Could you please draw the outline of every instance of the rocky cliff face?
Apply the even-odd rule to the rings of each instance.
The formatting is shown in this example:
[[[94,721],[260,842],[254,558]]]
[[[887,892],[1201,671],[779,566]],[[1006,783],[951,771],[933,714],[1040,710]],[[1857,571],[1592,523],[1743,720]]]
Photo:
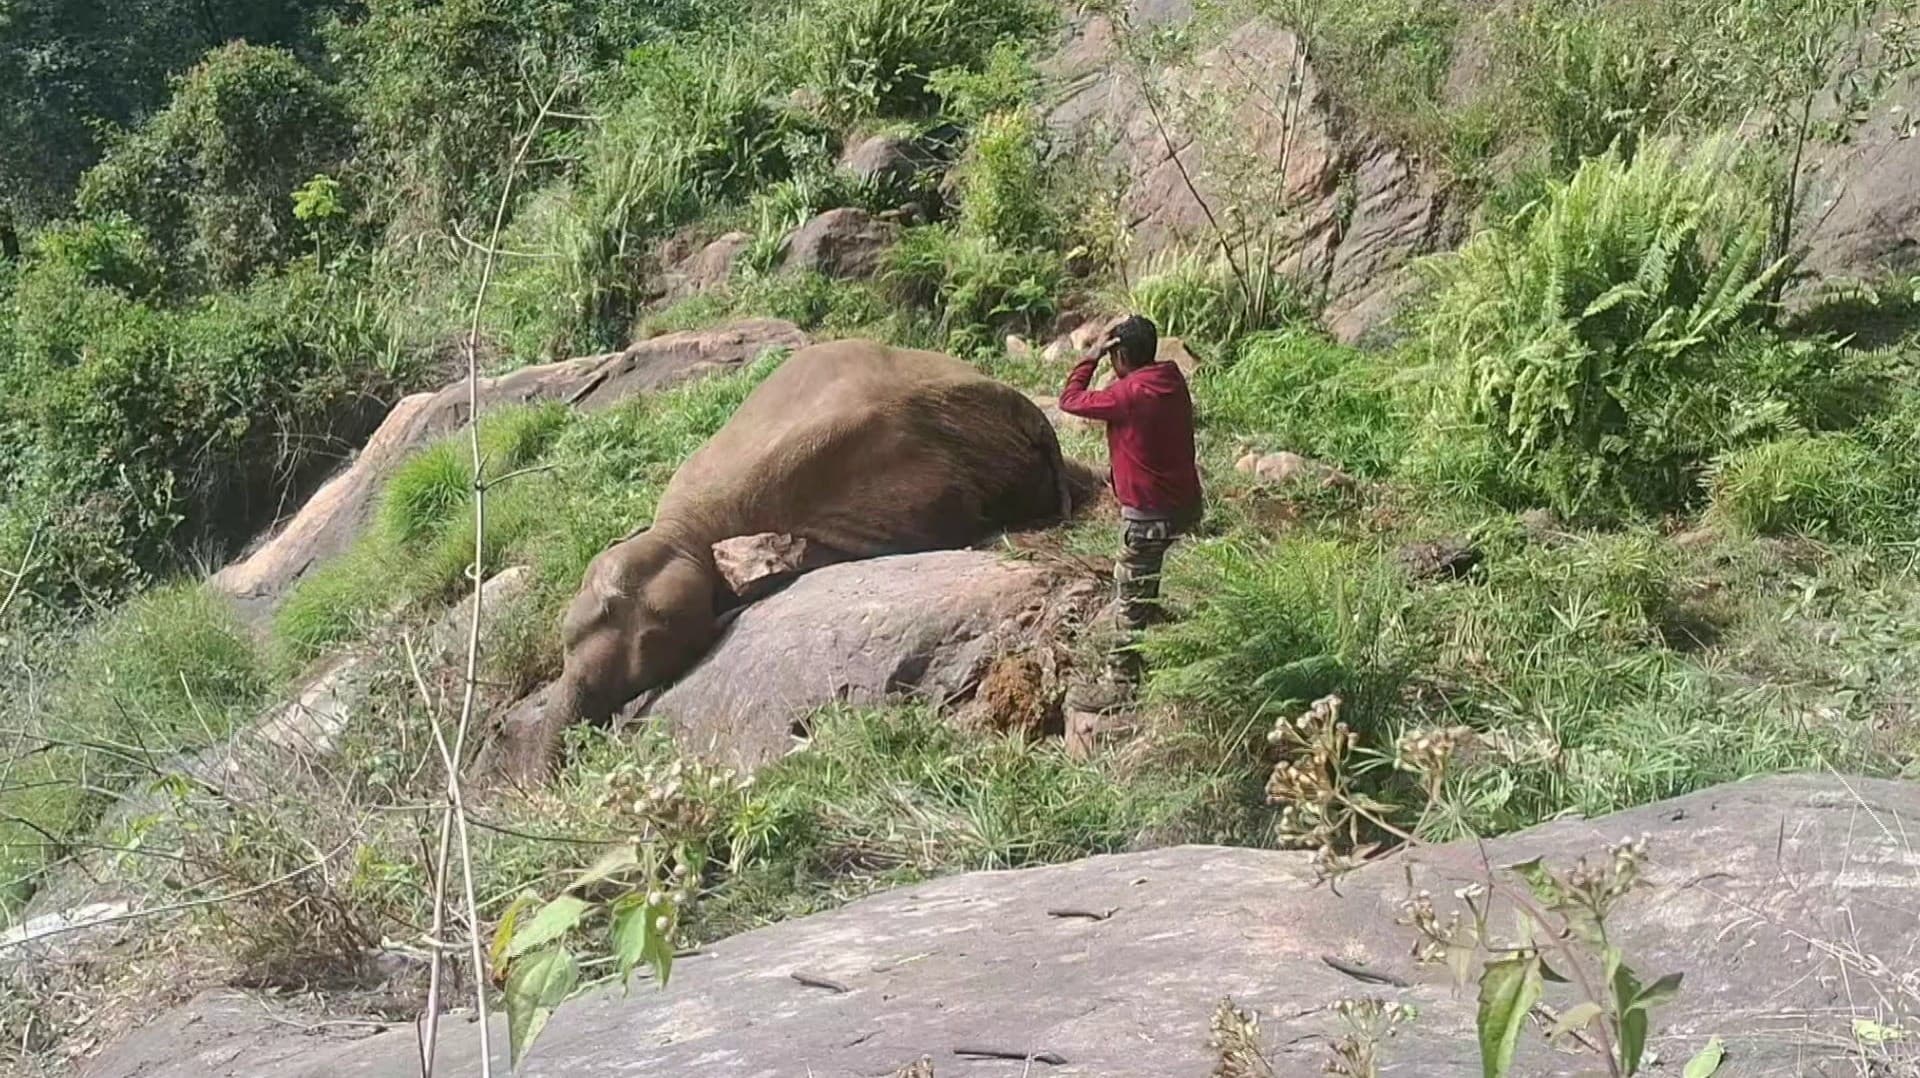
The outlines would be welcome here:
[[[1420,1016],[1380,1049],[1387,1074],[1450,1078],[1479,1071],[1472,992],[1454,992],[1444,971],[1413,964],[1401,904],[1413,887],[1445,906],[1456,889],[1488,878],[1489,868],[1539,857],[1560,868],[1632,836],[1648,835],[1649,875],[1609,923],[1612,936],[1644,974],[1684,973],[1678,997],[1653,1013],[1649,1074],[1672,1074],[1714,1035],[1727,1045],[1720,1076],[1914,1074],[1920,1045],[1899,1038],[1870,1043],[1856,1036],[1855,1019],[1908,1030],[1920,1015],[1913,948],[1920,937],[1920,862],[1910,838],[1920,827],[1920,786],[1833,777],[1782,777],[1742,783],[1592,821],[1564,820],[1495,841],[1423,848],[1353,872],[1333,887],[1317,884],[1306,854],[1195,846],[1105,857],[1049,868],[951,877],[725,940],[678,964],[668,989],[592,995],[561,1009],[525,1067],[526,1075],[885,1076],[926,1055],[938,1074],[1032,1074],[1159,1078],[1210,1073],[1209,1018],[1225,996],[1259,1017],[1259,1045],[1277,1075],[1319,1074],[1344,1027],[1336,1003],[1371,996],[1418,1007]],[[397,1078],[418,1073],[413,1030],[401,1028],[351,1041],[276,1028],[257,1008],[208,999],[151,1025],[99,1059],[92,1078]],[[1552,1050],[1538,1027],[1523,1034],[1517,1074],[1593,1074],[1593,1056]],[[459,1024],[444,1034],[441,1065],[449,1073],[474,1073],[475,1037]],[[1572,987],[1551,985],[1545,1003],[1559,1012],[1578,1002]],[[961,1049],[993,1049],[1013,1060],[959,1055]],[[803,985],[796,973],[846,990]]]
[[[1322,311],[1327,327],[1343,341],[1358,341],[1387,320],[1411,287],[1406,268],[1413,258],[1440,248],[1454,234],[1443,189],[1394,148],[1350,120],[1338,117],[1298,35],[1262,17],[1247,21],[1190,59],[1167,68],[1143,70],[1124,57],[1118,31],[1108,16],[1085,19],[1047,70],[1067,88],[1048,116],[1058,135],[1093,151],[1123,179],[1122,205],[1136,272],[1170,251],[1218,249],[1224,240],[1244,263],[1264,262],[1290,277]],[[1189,13],[1174,5],[1150,5],[1134,13],[1135,26],[1182,22]],[[1239,206],[1255,219],[1282,218],[1277,234],[1256,239],[1245,232]]]

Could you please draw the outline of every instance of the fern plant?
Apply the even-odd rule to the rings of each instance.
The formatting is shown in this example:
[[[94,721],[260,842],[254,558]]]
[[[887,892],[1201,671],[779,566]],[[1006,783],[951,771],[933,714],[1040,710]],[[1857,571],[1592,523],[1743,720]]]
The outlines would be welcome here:
[[[1737,180],[1736,160],[1718,145],[1684,157],[1671,142],[1649,143],[1630,163],[1613,153],[1586,161],[1567,182],[1553,185],[1534,209],[1477,236],[1456,253],[1428,264],[1437,288],[1422,320],[1437,368],[1436,427],[1466,428],[1491,439],[1498,451],[1501,484],[1576,515],[1625,508],[1656,511],[1687,499],[1717,446],[1725,408],[1715,382],[1724,342],[1741,327],[1764,321],[1766,289],[1787,267],[1768,255],[1770,212],[1766,202]]]

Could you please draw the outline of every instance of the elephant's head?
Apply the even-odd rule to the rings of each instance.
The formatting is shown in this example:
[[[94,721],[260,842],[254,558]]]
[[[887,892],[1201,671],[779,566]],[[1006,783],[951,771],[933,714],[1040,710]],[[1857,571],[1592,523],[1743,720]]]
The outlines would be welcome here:
[[[553,745],[561,729],[577,721],[603,722],[643,693],[684,673],[714,643],[716,574],[713,566],[681,551],[656,532],[645,532],[609,547],[592,561],[562,623],[565,668],[540,709],[507,732],[506,766],[514,778],[527,783],[542,778],[552,763]]]

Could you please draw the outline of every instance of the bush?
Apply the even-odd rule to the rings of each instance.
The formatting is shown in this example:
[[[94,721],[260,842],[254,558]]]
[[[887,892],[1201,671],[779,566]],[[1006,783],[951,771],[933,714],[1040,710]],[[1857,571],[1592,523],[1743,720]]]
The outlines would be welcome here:
[[[1123,307],[1151,318],[1164,336],[1178,337],[1225,360],[1243,336],[1308,320],[1312,316],[1291,282],[1250,248],[1235,256],[1238,268],[1223,255],[1210,258],[1191,253],[1161,257],[1126,293]]]
[[[1059,194],[1050,181],[1038,117],[1032,110],[1023,108],[987,115],[976,128],[957,170],[959,227],[965,232],[1009,249],[1059,246],[1063,223],[1056,205]]]
[[[933,101],[928,79],[938,70],[978,68],[1000,40],[1033,36],[1056,18],[1050,6],[1030,0],[811,0],[795,12],[798,58],[803,79],[817,95],[828,114],[843,122],[874,116],[911,115],[925,110]]]
[[[1399,463],[1410,437],[1404,404],[1396,397],[1393,371],[1360,351],[1333,343],[1310,330],[1262,333],[1242,341],[1232,365],[1203,365],[1195,388],[1203,425],[1332,462],[1363,476],[1382,475]]]
[[[609,114],[584,144],[574,178],[538,194],[517,219],[506,246],[551,255],[509,265],[498,286],[492,323],[506,326],[523,360],[615,347],[621,342],[639,308],[646,244],[719,202],[734,199],[791,174],[797,162],[817,161],[826,135],[800,112],[774,102],[775,75],[764,58],[737,49],[718,55],[662,46],[641,52],[628,62],[625,98],[608,104]]]
[[[74,277],[72,266],[56,261],[29,266],[14,297],[15,357],[0,372],[0,460],[12,464],[0,513],[0,546],[10,545],[8,534],[42,528],[40,577],[57,594],[116,593],[175,565],[188,548],[244,539],[278,507],[278,489],[332,462],[331,421],[362,392],[378,392],[397,372],[380,315],[347,295],[356,283],[302,264],[236,294],[224,294],[183,309],[161,309]]]
[[[79,638],[38,691],[15,702],[9,719],[23,724],[22,745],[43,734],[49,742],[0,796],[0,812],[28,822],[0,824],[8,882],[58,853],[45,842],[80,838],[120,790],[149,779],[176,754],[217,742],[266,703],[271,685],[265,662],[225,598],[190,584],[171,584],[154,589],[107,615]]]
[[[1683,503],[1693,494],[1700,467],[1723,447],[1727,416],[1716,394],[1723,348],[1729,337],[1760,320],[1765,291],[1782,269],[1767,261],[1770,214],[1764,201],[1735,181],[1724,155],[1708,152],[1684,161],[1670,145],[1648,145],[1630,165],[1614,155],[1591,160],[1566,184],[1556,184],[1536,214],[1482,232],[1457,252],[1429,263],[1436,294],[1420,317],[1440,376],[1434,427],[1477,429],[1504,458],[1502,483],[1573,515],[1662,510]]]
[[[1056,298],[1068,277],[1059,253],[1044,249],[1012,250],[982,238],[957,232],[947,226],[931,225],[907,230],[889,254],[885,280],[907,300],[930,303],[936,313],[937,331],[953,350],[964,352],[994,345],[998,333],[1010,328],[1028,331],[1043,324],[1056,311]]]
[[[691,29],[737,7],[696,0],[638,5],[607,0],[448,0],[427,5],[408,0],[369,0],[363,17],[334,25],[331,42],[342,58],[348,92],[367,135],[370,174],[377,177],[378,216],[404,237],[440,232],[447,224],[487,219],[493,211],[518,137],[528,128],[544,96],[566,75],[576,80],[554,107],[577,112],[615,61],[631,49],[666,32]],[[562,157],[580,133],[564,121],[553,121],[532,159]]]
[[[174,281],[217,287],[240,286],[261,269],[285,263],[305,243],[293,213],[293,191],[317,173],[332,171],[351,154],[352,121],[346,106],[334,90],[285,52],[236,43],[215,50],[181,80],[168,106],[140,128],[112,145],[99,165],[83,178],[77,204],[87,215],[125,214],[143,229],[165,261],[174,266]]]
[[[1158,699],[1190,701],[1245,736],[1327,692],[1348,696],[1347,714],[1360,724],[1372,721],[1398,679],[1384,633],[1403,601],[1403,584],[1377,559],[1331,541],[1295,539],[1274,546],[1238,540],[1197,543],[1170,564],[1170,593],[1194,598],[1192,610],[1149,635],[1143,647],[1153,666],[1150,690]]]
[[[992,45],[978,71],[966,66],[948,67],[935,71],[928,81],[928,89],[941,100],[943,114],[969,127],[978,124],[990,115],[1014,111],[1033,102],[1039,89],[1039,76],[1028,60],[1025,46],[1014,40],[1004,39]]]
[[[1711,477],[1712,513],[1750,535],[1804,534],[1834,538],[1893,538],[1912,535],[1911,508],[1900,505],[1898,480],[1885,461],[1853,437],[1843,434],[1789,436],[1739,449],[1716,464]]]

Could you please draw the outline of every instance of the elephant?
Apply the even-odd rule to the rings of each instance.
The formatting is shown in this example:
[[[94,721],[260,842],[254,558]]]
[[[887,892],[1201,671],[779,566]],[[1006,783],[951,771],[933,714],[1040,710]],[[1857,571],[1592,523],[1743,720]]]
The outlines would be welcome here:
[[[1047,416],[1020,391],[951,356],[860,340],[839,340],[800,348],[751,392],[727,423],[681,465],[666,487],[651,525],[608,547],[592,561],[562,623],[563,671],[541,706],[520,710],[507,722],[501,754],[509,779],[532,784],[548,774],[559,732],[575,721],[604,721],[643,694],[671,682],[697,664],[723,632],[722,617],[740,601],[716,565],[714,546],[737,537],[764,535],[806,552],[804,569],[854,559],[967,546],[1000,531],[1067,518],[1098,482],[1085,467],[1066,460]]]

